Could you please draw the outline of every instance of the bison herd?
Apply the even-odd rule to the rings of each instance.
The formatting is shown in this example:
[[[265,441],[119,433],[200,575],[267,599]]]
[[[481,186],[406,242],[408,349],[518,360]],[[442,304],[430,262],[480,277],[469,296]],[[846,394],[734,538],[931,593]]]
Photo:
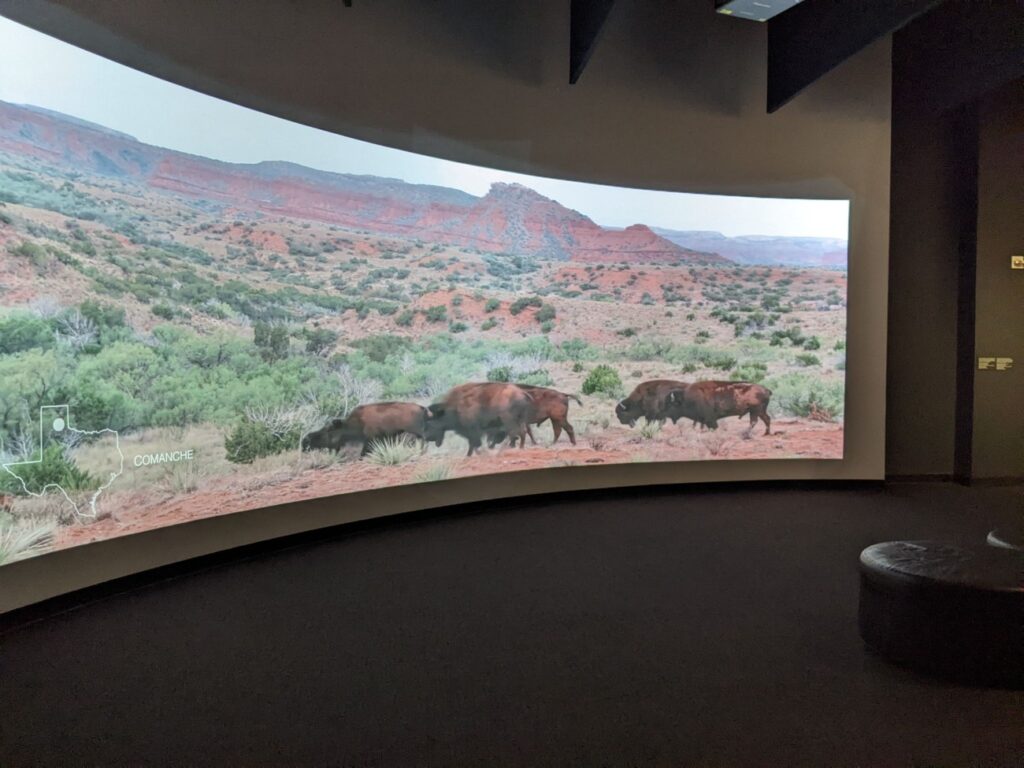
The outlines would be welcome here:
[[[340,451],[346,444],[362,444],[361,455],[367,455],[376,441],[407,435],[441,446],[448,430],[460,435],[469,442],[469,457],[482,446],[485,438],[490,448],[508,439],[510,445],[524,447],[527,437],[536,445],[531,426],[551,421],[556,443],[564,430],[572,444],[576,445],[575,432],[568,419],[570,399],[582,405],[578,397],[551,388],[511,383],[488,382],[463,384],[453,388],[440,400],[426,407],[409,402],[382,402],[357,406],[346,418],[334,418],[321,428],[304,435],[301,449]],[[641,416],[650,423],[688,419],[705,429],[717,429],[719,418],[749,416],[751,430],[760,418],[765,424],[765,435],[770,434],[771,417],[766,413],[772,391],[756,383],[727,381],[701,381],[690,383],[672,380],[654,380],[641,383],[627,397],[616,404],[615,413],[620,423],[633,427]]]

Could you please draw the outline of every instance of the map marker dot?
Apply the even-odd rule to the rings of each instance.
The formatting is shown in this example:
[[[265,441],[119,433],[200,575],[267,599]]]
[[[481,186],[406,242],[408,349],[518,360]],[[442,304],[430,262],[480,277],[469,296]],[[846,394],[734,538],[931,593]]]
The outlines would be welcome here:
[[[63,418],[58,417],[52,422],[52,427],[55,432],[62,432],[65,427],[65,422]]]

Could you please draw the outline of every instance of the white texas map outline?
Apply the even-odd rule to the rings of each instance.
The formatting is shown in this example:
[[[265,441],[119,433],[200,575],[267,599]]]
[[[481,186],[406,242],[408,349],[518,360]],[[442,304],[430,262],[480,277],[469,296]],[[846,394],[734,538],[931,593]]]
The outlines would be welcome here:
[[[25,493],[36,498],[42,497],[50,488],[56,488],[73,507],[76,516],[94,520],[98,515],[96,506],[99,496],[123,473],[125,456],[120,447],[119,435],[116,430],[106,428],[99,430],[80,430],[70,426],[69,405],[41,405],[39,411],[39,458],[34,460],[2,463],[0,467],[20,482]],[[16,466],[42,463],[44,450],[43,441],[44,424],[46,423],[44,416],[45,410],[51,410],[56,412],[50,423],[55,431],[66,430],[84,435],[97,435],[110,433],[114,435],[115,445],[119,458],[119,466],[117,471],[110,474],[108,481],[95,490],[89,500],[89,513],[83,512],[63,487],[56,483],[47,484],[37,493],[30,491],[25,483],[24,479],[10,468]],[[61,427],[57,426],[57,421],[61,421]]]

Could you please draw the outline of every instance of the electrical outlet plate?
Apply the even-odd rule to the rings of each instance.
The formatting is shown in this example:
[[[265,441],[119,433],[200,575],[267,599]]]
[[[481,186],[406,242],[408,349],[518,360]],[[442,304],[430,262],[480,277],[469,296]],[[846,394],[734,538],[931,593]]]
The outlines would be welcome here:
[[[1024,270],[1024,255],[1011,255],[1011,269]]]

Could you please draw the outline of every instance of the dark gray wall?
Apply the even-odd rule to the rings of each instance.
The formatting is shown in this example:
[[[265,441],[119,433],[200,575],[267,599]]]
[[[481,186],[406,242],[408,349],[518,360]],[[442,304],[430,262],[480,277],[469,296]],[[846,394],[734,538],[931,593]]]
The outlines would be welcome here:
[[[1024,81],[1017,81],[986,96],[979,105],[978,198],[975,333],[976,354],[980,356],[1008,356],[1014,358],[1016,367],[1004,372],[975,370],[974,381],[973,477],[977,478],[1024,477],[1024,399],[1021,392],[1024,380],[1024,270],[1010,270],[1010,254],[1024,254]]]
[[[962,226],[958,206],[965,175],[962,159],[963,122],[954,115],[935,116],[909,94],[903,74],[915,53],[905,34],[898,33],[893,40],[893,98],[887,390],[886,475],[949,475],[953,473],[956,402],[956,333],[958,244]]]
[[[946,20],[933,14],[899,31],[893,38],[892,151],[886,449],[886,476],[954,476],[964,480],[1024,476],[1024,410],[1014,404],[1023,369],[1002,373],[977,371],[977,355],[1024,356],[1018,319],[1024,298],[1024,272],[1010,273],[1009,254],[1024,252],[1024,138],[1024,85],[1020,80],[952,110],[946,94],[928,76],[928,63],[941,61],[945,48],[935,42],[937,30],[957,36],[956,16]]]

